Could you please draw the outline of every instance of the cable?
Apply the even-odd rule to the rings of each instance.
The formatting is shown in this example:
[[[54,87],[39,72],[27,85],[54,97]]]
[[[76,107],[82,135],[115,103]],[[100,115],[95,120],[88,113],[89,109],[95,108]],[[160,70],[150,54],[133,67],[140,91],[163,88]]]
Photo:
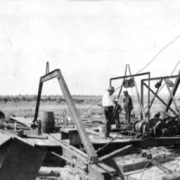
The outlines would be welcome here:
[[[180,62],[180,59],[174,68],[171,74],[171,76],[172,76],[175,70]],[[159,92],[164,88],[165,84],[162,84],[164,85],[160,88]]]
[[[123,132],[126,127],[126,125],[122,130],[122,131],[119,132],[111,141],[106,144],[101,148],[96,152],[98,152],[102,150],[109,145],[116,139],[120,136],[118,135],[121,135],[121,132]]]
[[[180,59],[174,68],[171,74],[172,76],[174,72],[180,62]]]
[[[145,166],[143,169],[143,171],[141,175],[140,180],[142,180],[142,178],[147,167],[152,160],[150,160]],[[161,157],[161,159],[157,162],[159,163],[162,159],[164,156],[165,158],[165,156],[167,152],[168,151],[166,151],[163,157]],[[158,157],[157,155],[156,159]],[[162,155],[158,155],[160,156]]]
[[[99,100],[97,101],[86,109],[80,113],[81,115],[88,110],[102,100]]]
[[[151,100],[151,101],[150,105],[145,106],[143,110],[144,111],[147,109],[145,108],[149,108],[147,107],[152,105],[152,103],[156,97],[155,95]],[[177,64],[175,66],[171,74],[172,77],[173,74],[180,62],[180,59]],[[157,93],[157,94],[164,88],[165,84],[163,84]],[[139,114],[138,113],[138,115],[139,115]]]
[[[140,71],[139,70],[137,74],[144,70],[147,66],[148,66],[157,58],[159,54],[169,46],[175,42],[180,36],[179,34],[178,36],[164,47],[158,52],[150,62],[146,65],[145,64],[145,68],[144,66]]]
[[[151,61],[140,70],[135,74],[137,74],[144,70],[147,66],[148,66],[157,58],[159,54],[169,46],[175,42],[180,36],[179,34],[178,36],[164,47],[157,53]],[[88,108],[81,113],[83,113],[95,105],[99,102],[100,102],[100,100],[96,102]],[[180,62],[180,60],[177,65],[175,67],[173,71],[174,72],[177,66]],[[122,84],[121,86],[120,86],[117,88],[115,89],[117,90],[123,86]]]

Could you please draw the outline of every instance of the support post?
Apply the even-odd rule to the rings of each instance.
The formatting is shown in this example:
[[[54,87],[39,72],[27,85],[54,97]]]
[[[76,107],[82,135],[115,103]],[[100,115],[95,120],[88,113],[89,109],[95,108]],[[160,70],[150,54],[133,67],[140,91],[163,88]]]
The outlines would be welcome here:
[[[99,162],[97,153],[96,153],[94,148],[84,127],[82,123],[82,121],[77,109],[76,108],[74,102],[65,81],[61,72],[60,69],[57,69],[40,78],[40,82],[39,86],[37,104],[36,102],[36,107],[34,121],[37,121],[38,112],[40,103],[40,99],[42,90],[42,87],[44,82],[54,78],[57,78],[60,86],[64,95],[70,110],[74,118],[75,123],[77,128],[82,142],[85,148],[87,153],[89,156],[91,162],[95,163]]]

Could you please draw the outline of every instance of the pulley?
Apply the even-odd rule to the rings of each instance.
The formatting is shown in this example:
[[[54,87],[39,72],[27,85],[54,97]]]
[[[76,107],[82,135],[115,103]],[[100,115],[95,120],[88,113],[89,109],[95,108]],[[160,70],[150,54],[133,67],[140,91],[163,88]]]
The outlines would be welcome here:
[[[174,83],[168,79],[166,79],[166,82],[169,87],[173,87],[174,85]]]
[[[134,80],[135,79],[132,78],[124,80],[124,83],[123,84],[125,88],[129,88],[134,87],[135,83],[134,84]]]
[[[158,81],[155,85],[155,88],[157,88],[157,90],[160,86],[161,88],[162,80]]]

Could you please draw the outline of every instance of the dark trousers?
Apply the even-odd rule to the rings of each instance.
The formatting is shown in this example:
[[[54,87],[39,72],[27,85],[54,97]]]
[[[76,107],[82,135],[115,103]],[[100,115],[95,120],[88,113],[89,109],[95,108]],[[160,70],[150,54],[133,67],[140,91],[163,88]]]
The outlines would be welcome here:
[[[125,118],[128,123],[130,123],[131,111],[132,110],[125,110]]]
[[[104,107],[104,111],[106,120],[105,125],[105,137],[108,137],[110,133],[111,129],[111,125],[113,121],[113,106],[109,106],[111,107]]]
[[[118,112],[116,115],[115,113],[115,120],[116,128],[120,128],[120,120]]]

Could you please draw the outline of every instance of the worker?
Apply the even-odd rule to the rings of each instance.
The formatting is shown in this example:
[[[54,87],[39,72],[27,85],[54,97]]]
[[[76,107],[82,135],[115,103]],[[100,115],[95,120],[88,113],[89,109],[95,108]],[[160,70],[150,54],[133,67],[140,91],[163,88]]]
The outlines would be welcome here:
[[[129,95],[127,90],[125,90],[124,92],[123,90],[124,96],[123,100],[124,104],[125,118],[129,126],[130,126],[130,120],[131,112],[133,108],[133,105],[131,96]]]
[[[119,99],[117,98],[116,98],[113,100],[115,105],[114,108],[114,112],[113,113],[116,126],[116,129],[120,129],[120,114],[122,110],[122,108],[120,104],[118,103]]]
[[[107,90],[103,96],[102,101],[102,107],[103,105],[106,120],[105,125],[105,136],[106,140],[108,138],[113,138],[111,137],[110,137],[111,125],[113,121],[113,109],[114,111],[112,96],[115,90],[114,91],[114,87],[110,86]]]

